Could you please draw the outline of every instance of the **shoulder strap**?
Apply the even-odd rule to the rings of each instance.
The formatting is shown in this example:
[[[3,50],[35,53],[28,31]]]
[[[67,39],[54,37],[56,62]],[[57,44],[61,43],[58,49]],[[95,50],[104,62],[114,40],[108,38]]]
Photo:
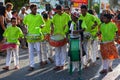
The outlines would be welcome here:
[[[78,22],[79,28],[80,31],[82,28],[82,24],[83,20],[79,20]],[[81,37],[81,41],[83,41],[83,36],[84,38],[83,32],[80,32]]]
[[[82,29],[82,24],[83,20],[79,20],[79,29]]]
[[[72,22],[71,19],[68,23],[69,29]]]

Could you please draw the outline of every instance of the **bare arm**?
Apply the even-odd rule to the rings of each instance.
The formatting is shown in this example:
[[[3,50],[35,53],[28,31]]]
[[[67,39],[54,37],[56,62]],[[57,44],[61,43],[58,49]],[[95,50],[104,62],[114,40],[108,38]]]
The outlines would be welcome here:
[[[85,29],[83,29],[79,30],[73,31],[73,34],[78,34],[82,32],[84,32]]]
[[[0,24],[3,30],[5,30],[6,29],[4,23],[4,16],[0,16]]]
[[[11,19],[10,21],[7,17],[6,19],[7,23],[10,23],[11,21]]]
[[[96,21],[95,21],[92,27],[93,30],[97,25],[98,25]]]

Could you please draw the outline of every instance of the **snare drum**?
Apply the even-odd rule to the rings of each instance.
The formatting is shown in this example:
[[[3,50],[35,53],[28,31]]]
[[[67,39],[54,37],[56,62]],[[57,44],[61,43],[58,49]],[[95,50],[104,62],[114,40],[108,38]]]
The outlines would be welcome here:
[[[26,38],[28,42],[41,41],[42,39],[42,35],[40,34],[28,34],[27,33]]]
[[[61,35],[52,35],[51,37],[50,35],[49,44],[54,47],[59,47],[64,46],[67,42],[67,38],[66,40],[65,36]]]
[[[17,47],[17,44],[11,43],[6,43],[2,45],[1,49],[2,51],[5,50],[9,49],[13,49]]]

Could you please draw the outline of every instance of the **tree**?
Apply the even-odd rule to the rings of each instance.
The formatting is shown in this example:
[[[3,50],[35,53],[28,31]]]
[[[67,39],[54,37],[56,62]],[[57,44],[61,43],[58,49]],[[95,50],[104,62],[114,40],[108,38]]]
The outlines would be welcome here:
[[[19,11],[21,8],[22,7],[26,4],[30,3],[29,2],[29,0],[5,0],[5,3],[9,2],[13,3],[14,7],[13,9]]]

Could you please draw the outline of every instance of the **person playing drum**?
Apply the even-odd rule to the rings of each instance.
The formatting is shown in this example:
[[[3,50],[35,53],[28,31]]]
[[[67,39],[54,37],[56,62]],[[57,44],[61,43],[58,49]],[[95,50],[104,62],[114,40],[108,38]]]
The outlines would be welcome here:
[[[43,67],[46,63],[47,65],[47,60],[48,60],[52,63],[53,63],[52,54],[52,45],[51,47],[48,43],[50,35],[51,28],[51,24],[52,22],[49,18],[47,13],[43,13],[42,15],[45,22],[45,25],[41,30],[44,35],[44,39],[41,43],[41,50],[42,54],[43,58],[42,56],[43,64],[42,63]]]
[[[98,51],[99,53],[98,47],[99,43],[98,45],[98,39],[97,34],[99,27],[101,24],[101,22],[99,18],[95,16],[95,12],[92,10],[88,10],[88,13],[94,15],[94,16],[96,19],[97,24],[98,24],[95,28],[90,31],[91,33],[91,41],[92,39],[91,44],[91,61],[92,65],[95,65],[96,60],[100,58],[98,57],[100,57]]]
[[[32,71],[33,71],[35,66],[34,57],[34,47],[36,49],[37,53],[37,54],[39,58],[40,64],[42,60],[41,56],[42,58],[40,48],[40,42],[43,38],[42,32],[41,31],[41,27],[43,27],[45,23],[41,15],[37,14],[37,5],[33,4],[31,4],[30,9],[31,9],[31,13],[25,16],[23,20],[23,22],[26,26],[27,24],[28,30],[27,40],[28,44],[29,54],[30,64],[30,68],[27,70]]]
[[[53,17],[52,22],[53,23],[52,30],[52,35],[58,35],[61,36],[59,35],[65,36],[68,30],[68,28],[67,24],[70,19],[69,15],[63,12],[62,9],[61,5],[57,5],[56,8],[56,13]],[[55,65],[56,65],[54,69],[55,70],[60,70],[64,69],[64,67],[66,59],[66,44],[61,46],[55,47]]]
[[[93,30],[97,25],[96,18],[92,15],[87,12],[88,10],[87,9],[87,5],[81,5],[80,9],[81,7],[81,13],[79,19],[80,20],[84,21],[87,27],[84,32],[84,39],[83,46],[84,44],[84,49],[86,52],[86,59],[84,65],[85,63],[85,67],[87,67],[88,63],[92,62],[91,61],[91,55],[92,57],[91,52],[91,40],[92,42],[91,37],[91,30]]]
[[[79,66],[77,65],[79,65],[79,61],[81,61],[81,56],[82,58],[83,53],[83,49],[80,49],[84,47],[82,47],[83,35],[83,31],[87,28],[85,22],[81,21],[83,20],[78,20],[79,16],[79,12],[75,11],[71,12],[71,18],[72,20],[68,22],[69,30],[70,38],[69,42],[70,46],[69,50],[70,62],[71,64],[69,65],[73,64],[72,72],[75,68],[78,68],[79,70]],[[70,65],[70,69],[71,71],[71,67]],[[75,49],[72,48],[75,47]],[[75,57],[76,54],[77,57]],[[81,51],[82,53],[80,53]]]
[[[3,35],[7,41],[7,43],[9,46],[8,48],[7,46],[7,51],[6,62],[6,66],[2,68],[5,70],[9,70],[9,68],[11,61],[12,54],[13,52],[14,60],[15,69],[19,69],[19,44],[20,44],[19,40],[21,37],[25,37],[24,36],[21,29],[20,28],[15,25],[17,25],[17,21],[16,18],[11,18],[11,20],[12,26],[9,26],[5,31]],[[10,44],[13,45],[15,45],[15,47],[10,46]]]

